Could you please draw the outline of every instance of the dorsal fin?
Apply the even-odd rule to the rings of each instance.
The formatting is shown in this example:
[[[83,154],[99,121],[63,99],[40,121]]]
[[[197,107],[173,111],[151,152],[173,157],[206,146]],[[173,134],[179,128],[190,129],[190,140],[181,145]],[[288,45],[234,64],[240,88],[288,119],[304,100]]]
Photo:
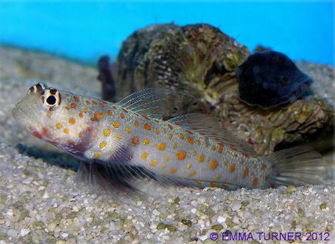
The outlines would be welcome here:
[[[122,107],[140,114],[148,116],[152,118],[161,119],[165,120],[182,114],[188,113],[194,110],[198,105],[198,99],[196,99],[183,93],[171,90],[158,88],[148,88],[134,93],[124,98],[118,102],[118,105],[122,106]]]
[[[240,139],[232,132],[228,131],[218,119],[205,114],[193,113],[194,114],[189,114],[178,116],[167,121],[169,122],[178,125],[182,127],[186,130],[190,130],[190,131],[199,133],[201,135],[216,141],[224,144],[229,145],[235,150],[242,153],[247,152],[249,156],[257,157],[258,155],[250,145],[246,142]]]

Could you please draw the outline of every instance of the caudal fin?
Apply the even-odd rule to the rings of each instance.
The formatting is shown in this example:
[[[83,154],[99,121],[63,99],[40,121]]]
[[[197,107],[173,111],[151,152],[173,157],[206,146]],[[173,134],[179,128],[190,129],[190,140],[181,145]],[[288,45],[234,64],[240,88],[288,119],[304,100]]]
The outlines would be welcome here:
[[[293,185],[298,186],[310,184],[321,184],[326,182],[327,178],[327,164],[322,160],[322,156],[311,148],[309,147],[296,147],[287,149],[276,152],[266,158],[273,163],[272,167],[272,171],[270,177],[270,187],[276,187],[282,185]]]

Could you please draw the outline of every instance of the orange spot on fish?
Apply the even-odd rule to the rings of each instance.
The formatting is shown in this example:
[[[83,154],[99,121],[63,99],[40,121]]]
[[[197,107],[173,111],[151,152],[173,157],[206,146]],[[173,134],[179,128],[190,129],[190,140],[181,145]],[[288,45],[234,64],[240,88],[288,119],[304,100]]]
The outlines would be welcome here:
[[[102,141],[99,145],[100,149],[103,149],[106,145],[107,144],[106,141]]]
[[[83,132],[81,130],[78,134],[78,135],[80,139],[83,135]]]
[[[151,130],[151,125],[147,123],[145,124],[144,125],[144,129],[147,130]]]
[[[198,160],[200,163],[204,162],[204,155],[202,154],[201,153],[198,157]]]
[[[86,105],[90,105],[92,103],[88,100],[85,100]]]
[[[102,112],[95,112],[94,115],[94,119],[97,120],[98,120],[104,117],[104,113]]]
[[[125,130],[128,134],[131,133],[131,128],[127,127],[126,128]]]
[[[132,143],[136,145],[139,144],[140,141],[138,136],[134,136],[132,139]]]
[[[229,171],[230,173],[235,171],[235,164],[231,164],[229,167]]]
[[[124,117],[126,116],[122,113],[120,113],[119,117],[122,119],[126,118]]]
[[[218,152],[220,154],[224,153],[223,152],[223,147],[220,146]]]
[[[146,137],[143,141],[143,144],[147,145],[150,144],[150,140],[147,138]]]
[[[51,118],[51,112],[48,112],[47,115],[48,118]]]
[[[109,129],[105,129],[104,132],[104,134],[107,138],[110,134],[110,130]]]
[[[266,168],[266,165],[262,163],[260,166],[260,169],[263,170]]]
[[[218,185],[218,183],[214,181],[215,182],[211,182],[211,187],[217,187]]]
[[[71,125],[75,124],[75,119],[72,117],[70,117],[69,120],[69,124],[71,124]]]
[[[108,110],[107,113],[108,116],[112,116],[112,114],[113,114],[111,110]]]
[[[80,111],[79,116],[81,118],[83,118],[83,115]]]
[[[116,121],[115,122],[114,121],[112,125],[114,126],[112,127],[119,128],[120,126],[120,122]]]
[[[184,134],[181,133],[179,136],[180,139],[183,140],[184,140]]]
[[[104,103],[100,103],[99,107],[100,106],[102,108],[106,107],[105,106],[105,104]]]
[[[160,133],[160,132],[159,128],[155,128],[157,129],[155,130],[157,135],[161,134]]]
[[[116,138],[117,136],[117,140],[121,141],[120,140],[122,139],[122,135],[121,134],[117,134]]]
[[[218,166],[218,162],[216,160],[212,160],[214,161],[211,161],[209,165],[212,170],[213,168],[213,170],[217,168]]]
[[[187,155],[185,151],[181,151],[177,153],[177,159],[180,160],[184,160],[185,159]]]
[[[92,127],[89,126],[89,128],[88,126],[86,130],[89,132],[91,132],[93,130]]]
[[[69,130],[70,129],[66,128],[62,131],[66,134],[69,134]]]
[[[169,129],[172,130],[173,130],[174,127],[170,124],[168,124]]]
[[[97,102],[94,100],[92,100],[92,103],[95,105],[97,105]]]
[[[247,152],[245,151],[241,154],[244,156],[248,158],[249,157]]]
[[[148,157],[148,153],[147,152],[143,152],[141,156],[142,159],[147,159]]]
[[[212,150],[215,151],[216,150],[216,146],[214,145],[212,145]]]
[[[85,113],[89,112],[88,111],[88,108],[84,108],[83,111]]]
[[[224,182],[222,186],[225,188],[228,188],[229,186],[229,184],[228,183]]]
[[[139,126],[139,122],[138,121],[134,121],[134,126],[137,127]]]
[[[79,102],[80,100],[78,96],[75,96],[73,97],[76,102]]]
[[[172,140],[173,136],[172,134],[169,134],[168,139],[171,140]]]
[[[193,138],[189,137],[188,136],[187,140],[189,143],[189,144],[193,145],[194,143],[194,142]]]
[[[128,113],[128,110],[124,108],[121,109],[126,113]]]
[[[149,162],[150,166],[154,167],[157,166],[158,163],[157,160],[153,159],[154,160],[151,160],[150,164]]]
[[[249,172],[249,168],[245,168],[243,171],[243,178],[246,178],[248,176]]]
[[[100,158],[101,156],[101,154],[97,152],[97,153],[94,154],[95,159],[96,158]]]
[[[177,171],[177,169],[175,168],[171,168],[170,171],[170,173],[175,174]]]
[[[57,129],[61,129],[62,128],[62,124],[60,123],[56,123],[56,127]]]
[[[71,108],[75,109],[76,108],[76,104],[75,103],[71,103],[70,106]]]
[[[162,151],[164,151],[166,147],[165,143],[158,143],[158,149]]]

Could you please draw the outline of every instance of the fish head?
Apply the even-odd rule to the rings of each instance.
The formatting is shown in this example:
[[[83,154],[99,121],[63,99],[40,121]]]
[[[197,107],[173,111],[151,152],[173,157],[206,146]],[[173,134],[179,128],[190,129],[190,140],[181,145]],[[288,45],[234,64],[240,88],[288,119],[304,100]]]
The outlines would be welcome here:
[[[42,83],[38,83],[28,89],[28,91],[24,98],[19,102],[13,110],[13,115],[20,125],[24,127],[36,137],[52,144],[71,153],[77,153],[84,150],[88,146],[87,142],[93,131],[91,115],[85,103],[77,96],[69,92],[61,91],[48,87]]]

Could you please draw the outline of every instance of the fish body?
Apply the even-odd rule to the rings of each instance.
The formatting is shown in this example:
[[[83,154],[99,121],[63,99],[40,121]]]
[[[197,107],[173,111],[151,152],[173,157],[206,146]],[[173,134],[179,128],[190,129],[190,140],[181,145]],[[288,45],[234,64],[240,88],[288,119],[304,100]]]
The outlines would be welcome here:
[[[101,116],[106,117],[99,122],[93,125],[96,137],[93,140],[92,147],[86,150],[84,154],[86,159],[98,159],[104,162],[108,162],[122,164],[145,167],[156,174],[162,174],[178,181],[183,181],[187,178],[187,183],[203,186],[208,185],[216,186],[220,183],[228,186],[228,182],[233,182],[239,185],[250,188],[255,187],[264,187],[267,183],[266,178],[270,172],[270,164],[265,160],[260,157],[249,157],[247,152],[241,152],[234,150],[234,145],[226,145],[216,140],[191,131],[168,121],[163,121],[140,115],[134,112],[126,110],[120,106],[112,106],[112,115],[108,117],[108,105],[106,110],[100,110]]]
[[[239,187],[252,188],[261,188],[274,187],[281,184],[298,184],[320,182],[320,177],[326,176],[325,169],[320,161],[320,155],[315,152],[304,149],[297,149],[281,152],[268,157],[259,156],[245,143],[239,140],[223,128],[221,124],[213,118],[199,114],[187,114],[165,119],[177,108],[169,106],[173,102],[177,101],[180,95],[159,89],[148,89],[135,93],[116,103],[111,103],[81,96],[52,88],[48,88],[40,83],[29,89],[27,96],[16,106],[13,112],[17,120],[35,136],[50,143],[80,159],[90,166],[103,165],[107,170],[116,167],[121,171],[123,176],[128,172],[152,177],[159,182],[203,187],[210,186],[234,189]],[[126,182],[131,184],[131,179],[126,178]],[[119,174],[116,170],[112,175]],[[310,172],[315,172],[313,177]],[[141,170],[135,172],[135,168]]]

